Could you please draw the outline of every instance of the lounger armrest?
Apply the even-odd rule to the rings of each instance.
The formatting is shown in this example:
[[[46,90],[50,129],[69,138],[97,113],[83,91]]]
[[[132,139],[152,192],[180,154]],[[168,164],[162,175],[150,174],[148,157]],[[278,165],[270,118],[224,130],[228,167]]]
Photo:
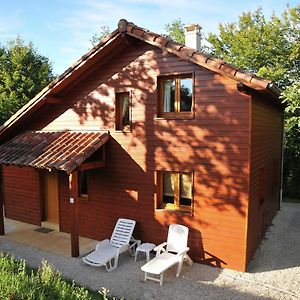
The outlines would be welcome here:
[[[187,253],[190,249],[191,248],[187,247],[181,250],[181,251],[177,253],[177,256],[181,256]]]
[[[129,250],[129,244],[124,244],[126,245],[121,246],[118,248],[118,252],[121,253],[125,251]]]
[[[134,239],[132,236],[129,243],[129,254],[132,256],[134,256],[136,251],[137,247],[140,246],[141,242],[141,240]]]
[[[98,249],[104,246],[106,246],[111,243],[108,241],[110,240],[106,239],[98,242],[95,249],[97,250]]]
[[[165,248],[164,248],[167,244],[167,242],[164,242],[154,248],[153,250],[156,251],[156,255],[158,255],[163,251],[165,251]]]

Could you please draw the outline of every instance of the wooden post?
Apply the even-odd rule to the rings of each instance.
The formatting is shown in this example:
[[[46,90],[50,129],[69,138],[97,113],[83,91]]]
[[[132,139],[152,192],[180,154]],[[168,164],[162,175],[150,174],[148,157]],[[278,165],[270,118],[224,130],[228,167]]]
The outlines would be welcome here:
[[[74,257],[78,257],[79,255],[79,243],[78,222],[78,173],[76,170],[70,174],[69,177],[69,184],[70,204],[71,208],[70,221],[71,229],[70,227],[71,241],[71,256]]]
[[[4,218],[4,213],[3,209],[4,201],[4,192],[3,175],[3,166],[1,166],[0,169],[0,235],[5,235]]]

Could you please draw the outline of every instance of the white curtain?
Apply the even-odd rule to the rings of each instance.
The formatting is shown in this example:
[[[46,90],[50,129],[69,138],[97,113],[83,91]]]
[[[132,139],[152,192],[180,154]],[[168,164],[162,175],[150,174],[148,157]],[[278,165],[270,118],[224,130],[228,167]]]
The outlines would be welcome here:
[[[174,174],[170,173],[163,173],[163,194],[167,196],[174,196]]]
[[[180,188],[181,194],[180,196],[184,198],[191,199],[192,197],[192,178],[191,174],[180,174]]]
[[[124,95],[122,98],[122,125],[128,125],[129,119],[130,118],[129,113],[129,97],[128,95]]]
[[[123,98],[123,102],[122,113],[122,117],[123,117],[125,116],[129,106],[129,97],[126,95],[124,95]]]
[[[172,81],[170,80],[164,80],[164,87],[163,104],[163,112],[171,112],[171,89]]]

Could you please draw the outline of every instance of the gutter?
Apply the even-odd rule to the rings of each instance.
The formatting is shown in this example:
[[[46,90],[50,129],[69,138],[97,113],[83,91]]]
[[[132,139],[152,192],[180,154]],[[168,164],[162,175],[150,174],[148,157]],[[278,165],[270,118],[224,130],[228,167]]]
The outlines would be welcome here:
[[[266,88],[267,88],[268,91],[275,96],[279,97],[281,93],[281,91],[278,87],[277,85],[272,82],[270,83],[268,83]]]

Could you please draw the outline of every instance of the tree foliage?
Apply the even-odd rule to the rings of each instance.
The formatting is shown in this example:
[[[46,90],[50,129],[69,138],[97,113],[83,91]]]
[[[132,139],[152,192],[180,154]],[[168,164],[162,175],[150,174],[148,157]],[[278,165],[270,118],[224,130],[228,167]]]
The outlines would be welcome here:
[[[300,197],[300,98],[300,6],[293,8],[287,7],[280,18],[274,14],[267,20],[260,8],[253,12],[242,13],[237,22],[219,25],[219,34],[209,34],[208,39],[211,45],[211,53],[238,67],[255,73],[259,76],[273,80],[283,90],[282,97],[283,102],[287,105],[285,113],[286,117],[285,126],[285,133],[286,137],[285,144],[284,179],[285,195],[295,197]]]
[[[166,32],[166,36],[175,41],[179,43],[184,44],[185,42],[184,28],[185,24],[182,22],[180,18],[173,20],[172,22],[165,25],[164,28]]]
[[[91,42],[93,46],[95,46],[103,39],[109,35],[111,31],[109,27],[110,26],[103,25],[105,26],[101,26],[100,29],[99,33],[94,34],[91,39],[90,42]]]
[[[19,36],[16,39],[9,42],[4,46],[0,44],[0,124],[2,124],[33,97],[45,87],[53,78],[51,65],[48,59],[37,52],[32,43],[26,44]]]

